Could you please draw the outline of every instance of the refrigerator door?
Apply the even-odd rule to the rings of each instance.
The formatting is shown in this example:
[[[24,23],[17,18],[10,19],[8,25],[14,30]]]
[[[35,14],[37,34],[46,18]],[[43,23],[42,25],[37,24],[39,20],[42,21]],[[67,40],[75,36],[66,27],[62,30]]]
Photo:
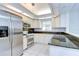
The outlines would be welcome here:
[[[13,56],[17,56],[22,55],[23,51],[23,40],[22,27],[22,21],[19,20],[22,19],[14,16],[11,16],[12,20],[12,34],[13,32],[12,37],[13,35],[12,40],[12,54]]]
[[[8,14],[5,12],[1,10],[0,11],[0,56],[10,56],[11,54],[11,46],[10,33],[10,19],[9,14]]]

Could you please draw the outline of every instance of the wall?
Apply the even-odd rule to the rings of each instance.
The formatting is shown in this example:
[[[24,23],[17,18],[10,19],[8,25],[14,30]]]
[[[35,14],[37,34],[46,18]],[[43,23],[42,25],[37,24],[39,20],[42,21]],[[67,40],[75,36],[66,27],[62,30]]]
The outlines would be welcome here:
[[[60,22],[59,20],[60,24],[60,27],[66,27],[66,32],[69,32],[69,12],[67,12],[60,15]]]
[[[68,11],[64,14],[65,16],[62,19],[65,19],[64,22],[62,22],[62,25],[64,25],[64,23],[66,23],[67,32],[71,33],[75,35],[76,34],[76,37],[78,35],[79,36],[79,27],[78,27],[79,26],[79,4],[75,4],[72,9],[72,7],[70,11]],[[66,13],[67,15],[65,15]],[[65,20],[66,20],[66,21]],[[67,22],[67,23],[66,22]]]
[[[78,34],[79,36],[79,11],[72,11],[70,12],[69,25],[69,32],[71,33]]]
[[[54,26],[57,27],[58,25],[59,24],[59,27],[66,27],[66,32],[67,32],[79,35],[79,26],[78,28],[79,24],[79,4],[75,4],[72,6],[67,7],[69,6],[65,7],[63,7],[65,8],[60,10],[62,11],[59,16],[55,19],[54,17],[53,20],[53,28]],[[64,13],[61,13],[63,12],[64,10]],[[58,22],[59,22],[59,23],[58,23]]]

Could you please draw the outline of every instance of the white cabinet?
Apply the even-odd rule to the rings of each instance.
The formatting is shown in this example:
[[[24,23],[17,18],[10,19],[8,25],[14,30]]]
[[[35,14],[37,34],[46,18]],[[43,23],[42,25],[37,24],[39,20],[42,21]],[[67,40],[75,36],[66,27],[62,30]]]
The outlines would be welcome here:
[[[57,46],[49,45],[49,55],[52,56],[79,56],[79,50],[78,49],[74,49],[70,48],[62,47]]]
[[[49,43],[53,35],[48,34],[50,35],[46,34],[34,34],[34,42],[38,43],[47,44]]]
[[[23,49],[26,49],[27,47],[27,37],[25,36],[23,36]]]
[[[40,24],[39,20],[33,20],[32,25],[31,23],[31,28],[40,28]]]

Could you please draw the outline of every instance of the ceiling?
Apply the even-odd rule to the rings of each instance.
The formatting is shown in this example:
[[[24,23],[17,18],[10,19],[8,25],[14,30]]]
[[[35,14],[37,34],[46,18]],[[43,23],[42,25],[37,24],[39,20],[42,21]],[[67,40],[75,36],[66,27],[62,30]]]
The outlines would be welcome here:
[[[33,3],[22,3],[20,4],[29,10],[36,15],[42,15],[46,14],[51,13],[51,11],[49,5],[46,3],[34,3],[34,7],[32,4]]]
[[[51,11],[49,5],[46,3],[34,3],[34,7],[32,4],[32,3],[4,3],[0,4],[0,5],[4,5],[3,6],[18,12],[30,17],[35,19],[39,19],[50,18],[48,17],[52,18],[50,17],[51,15]]]
[[[10,9],[14,10],[27,16],[35,19],[43,19],[52,18],[52,16],[55,17],[63,13],[70,11],[72,9],[79,10],[79,4],[75,3],[34,3],[34,7],[32,4],[33,3],[4,3],[0,4],[1,5],[2,5]]]

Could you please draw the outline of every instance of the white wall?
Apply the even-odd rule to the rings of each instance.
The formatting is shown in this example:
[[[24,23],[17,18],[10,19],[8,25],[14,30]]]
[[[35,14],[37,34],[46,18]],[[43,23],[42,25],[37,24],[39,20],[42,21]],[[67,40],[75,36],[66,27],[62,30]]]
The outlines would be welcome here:
[[[78,34],[79,36],[79,11],[72,11],[70,12],[69,25],[69,32],[76,34]]]
[[[67,12],[65,13],[60,15],[60,27],[66,27],[66,32],[69,32],[69,12]]]
[[[68,32],[79,35],[79,26],[78,28],[79,24],[79,4],[75,4],[71,9],[62,14],[61,12],[60,15],[60,27],[64,27],[62,26],[66,27],[67,32]],[[62,9],[62,11],[63,11],[63,10]]]

